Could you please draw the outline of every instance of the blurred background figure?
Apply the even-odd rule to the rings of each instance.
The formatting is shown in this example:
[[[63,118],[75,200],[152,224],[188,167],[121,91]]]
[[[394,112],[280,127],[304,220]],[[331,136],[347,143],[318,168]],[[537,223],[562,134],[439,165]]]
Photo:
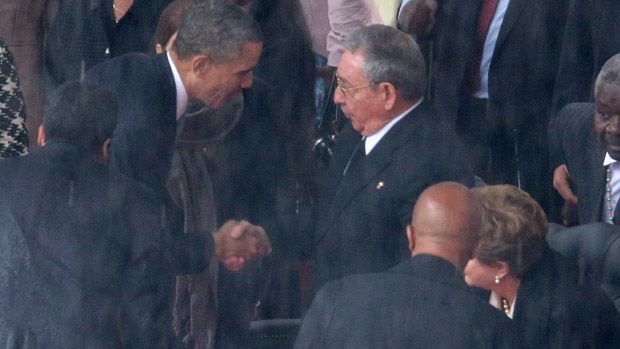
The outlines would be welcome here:
[[[69,80],[79,79],[83,73],[95,65],[111,58],[131,52],[149,52],[156,24],[161,12],[171,0],[62,0],[45,39],[45,62],[51,85],[55,86]]]
[[[0,159],[22,155],[28,153],[29,138],[25,123],[25,109],[23,97],[20,87],[20,81],[18,77],[13,57],[5,42],[0,39]]]
[[[561,348],[611,348],[620,346],[620,317],[611,300],[590,280],[579,280],[579,268],[549,248],[545,240],[548,224],[544,211],[528,194],[511,185],[495,185],[472,189],[480,197],[484,210],[479,245],[474,258],[469,261],[465,269],[465,280],[468,284],[492,291],[488,302],[512,319],[522,348],[556,347]]]
[[[580,280],[590,280],[601,287],[616,305],[616,309],[620,310],[620,266],[617,262],[620,258],[620,227],[604,223],[592,223],[566,228],[559,225],[553,224],[550,228],[546,238],[551,248],[571,260],[579,266]]]
[[[58,8],[59,0],[2,0],[0,4],[0,36],[8,46],[14,56],[15,62],[21,81],[21,89],[23,93],[26,107],[26,128],[34,141],[37,137],[38,127],[41,125],[45,95],[45,84],[46,78],[44,62],[44,40],[50,24]],[[39,146],[32,141],[31,148],[35,149]]]
[[[494,0],[453,1],[421,0],[405,0],[400,15],[401,29],[409,28],[414,33],[432,41],[427,47],[427,55],[431,69],[430,97],[443,122],[455,126],[472,159],[475,174],[490,184],[513,184],[527,191],[545,208],[551,207],[551,186],[549,173],[547,127],[551,111],[552,98],[569,0],[549,1],[542,0],[522,1]]]

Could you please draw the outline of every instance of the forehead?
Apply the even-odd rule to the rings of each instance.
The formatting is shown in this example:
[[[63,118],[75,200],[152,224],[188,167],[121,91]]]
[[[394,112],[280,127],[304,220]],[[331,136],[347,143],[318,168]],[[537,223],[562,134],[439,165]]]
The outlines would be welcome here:
[[[339,77],[344,81],[350,82],[368,80],[363,71],[364,59],[363,53],[359,52],[354,53],[350,51],[345,51],[342,55],[337,71]]]
[[[598,106],[612,109],[616,111],[620,111],[620,86],[614,83],[603,83],[600,87],[596,100]]]

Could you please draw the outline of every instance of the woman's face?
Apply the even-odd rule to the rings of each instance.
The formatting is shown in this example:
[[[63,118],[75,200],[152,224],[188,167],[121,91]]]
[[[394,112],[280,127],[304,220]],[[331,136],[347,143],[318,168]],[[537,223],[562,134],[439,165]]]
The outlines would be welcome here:
[[[499,271],[495,268],[482,263],[476,258],[469,260],[466,266],[464,271],[465,277],[465,282],[470,286],[474,286],[489,290],[495,285],[494,280]]]

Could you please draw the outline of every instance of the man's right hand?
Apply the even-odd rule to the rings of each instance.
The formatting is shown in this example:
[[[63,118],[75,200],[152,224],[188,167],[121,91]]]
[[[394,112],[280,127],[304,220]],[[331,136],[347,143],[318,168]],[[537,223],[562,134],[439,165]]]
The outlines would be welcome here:
[[[412,0],[404,6],[398,18],[398,25],[399,29],[409,34],[419,36],[430,32],[434,25],[438,6],[437,0]]]
[[[563,164],[555,168],[553,175],[553,186],[558,192],[567,202],[571,204],[576,205],[578,201],[578,198],[572,190],[569,180],[570,176],[566,164]]]
[[[255,259],[260,258],[271,253],[271,246],[268,238],[263,228],[252,224],[246,221],[239,222],[234,220],[228,220],[214,235],[216,257],[229,269],[233,271],[238,271],[242,269],[245,264]]]

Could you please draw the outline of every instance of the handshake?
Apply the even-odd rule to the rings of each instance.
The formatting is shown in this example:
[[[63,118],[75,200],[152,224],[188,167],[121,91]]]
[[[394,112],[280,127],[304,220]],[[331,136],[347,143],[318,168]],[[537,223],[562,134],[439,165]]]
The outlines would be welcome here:
[[[265,231],[262,227],[252,224],[246,221],[228,220],[213,236],[215,247],[215,254],[217,259],[224,264],[226,268],[232,271],[238,271],[244,268],[244,264],[267,255],[271,253],[271,247],[269,239]]]

